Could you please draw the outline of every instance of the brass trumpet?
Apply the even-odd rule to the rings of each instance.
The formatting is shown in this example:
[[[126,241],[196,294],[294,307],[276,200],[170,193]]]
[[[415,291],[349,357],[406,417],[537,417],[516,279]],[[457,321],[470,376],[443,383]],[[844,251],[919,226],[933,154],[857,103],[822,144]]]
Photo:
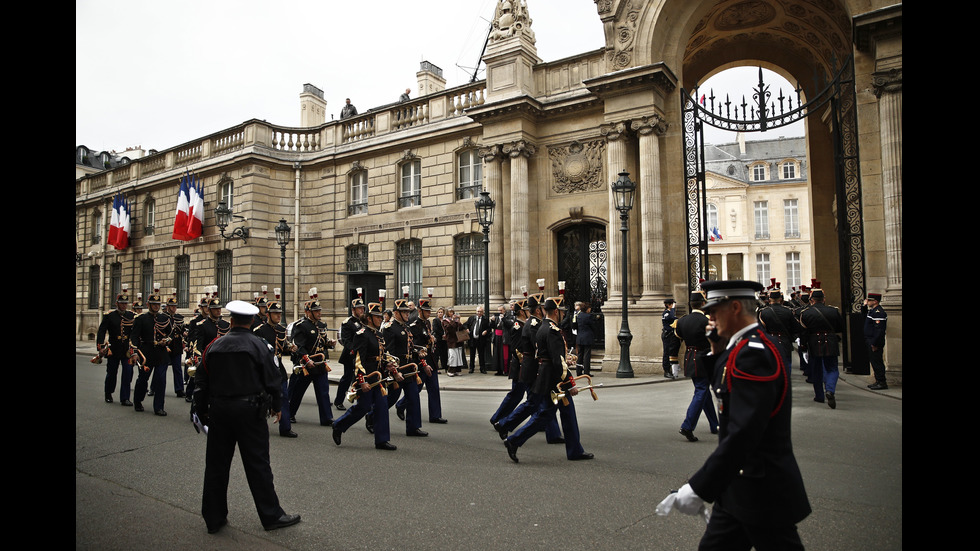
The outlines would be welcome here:
[[[561,387],[563,383],[558,383],[557,387],[557,391],[552,391],[551,396],[552,402],[556,405],[560,399],[564,405],[568,406],[568,390],[563,391]],[[597,395],[594,390],[596,388],[602,387],[602,383],[594,385],[590,376],[586,374],[571,378],[572,381],[583,378],[587,379],[589,385],[577,389],[581,391],[581,390],[589,389],[594,401],[598,399]]]
[[[421,379],[419,376],[419,366],[415,363],[411,363],[404,366],[399,367],[398,370],[404,378],[415,376],[417,384],[421,384]],[[394,388],[398,388],[398,381],[391,377],[388,378],[392,381],[389,384],[394,386]],[[414,370],[408,371],[402,371],[403,369],[407,370],[410,368],[414,368]]]
[[[365,382],[369,378],[376,375],[379,380],[373,383],[368,383],[369,388],[372,388],[393,379],[389,378],[385,379],[379,371],[374,371],[364,376]],[[347,400],[352,403],[359,398],[359,391],[358,384],[355,380],[347,394]],[[387,393],[385,386],[381,385],[382,394],[386,395]]]
[[[99,350],[96,356],[95,356],[89,361],[94,364],[102,364],[102,357],[109,358],[112,354],[111,349],[106,347]]]
[[[298,365],[294,367],[294,374],[298,374],[307,376],[319,373],[320,368],[323,368],[323,374],[332,371],[332,370],[326,361],[323,353],[309,355],[309,359],[314,361],[313,371],[306,369],[305,365]]]

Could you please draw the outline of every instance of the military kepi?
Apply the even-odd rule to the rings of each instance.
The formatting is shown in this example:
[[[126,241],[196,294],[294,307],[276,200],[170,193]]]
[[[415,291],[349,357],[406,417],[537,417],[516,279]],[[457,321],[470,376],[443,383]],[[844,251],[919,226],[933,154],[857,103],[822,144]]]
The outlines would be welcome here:
[[[735,299],[756,299],[756,294],[765,288],[761,283],[755,281],[741,280],[726,280],[724,281],[705,281],[701,283],[701,288],[705,293],[707,301],[704,308],[706,311],[715,306],[728,300]]]

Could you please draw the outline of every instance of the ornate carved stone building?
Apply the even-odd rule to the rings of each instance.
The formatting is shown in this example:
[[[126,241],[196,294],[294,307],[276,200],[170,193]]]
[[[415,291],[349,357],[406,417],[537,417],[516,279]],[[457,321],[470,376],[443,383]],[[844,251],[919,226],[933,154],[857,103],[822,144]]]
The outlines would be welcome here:
[[[610,184],[625,169],[637,184],[637,198],[630,217],[628,298],[633,335],[632,360],[637,372],[653,372],[660,365],[659,315],[663,297],[687,295],[689,266],[681,93],[727,67],[743,64],[766,67],[812,91],[812,75],[827,71],[833,60],[853,57],[857,116],[860,123],[859,194],[845,199],[860,204],[856,220],[835,210],[838,190],[828,112],[811,113],[807,120],[809,207],[808,228],[813,241],[811,265],[831,297],[842,297],[842,307],[853,315],[854,289],[884,292],[890,320],[887,358],[890,382],[901,377],[902,272],[901,171],[901,4],[879,0],[596,0],[596,24],[604,28],[606,47],[558,60],[540,60],[532,27],[533,0],[499,1],[485,55],[486,80],[447,89],[438,68],[425,62],[419,76],[421,96],[408,102],[376,108],[342,121],[323,121],[322,92],[308,85],[301,94],[304,128],[289,128],[254,120],[76,180],[76,327],[81,338],[94,334],[100,314],[123,283],[147,292],[154,281],[178,290],[182,308],[191,309],[206,285],[219,285],[222,299],[249,298],[261,285],[280,286],[280,255],[273,228],[284,218],[293,229],[286,255],[287,317],[294,318],[310,287],[317,287],[328,324],[337,326],[354,287],[362,286],[371,300],[382,287],[393,297],[407,284],[416,296],[431,287],[436,304],[473,308],[482,301],[483,245],[473,202],[484,188],[497,204],[497,218],[490,231],[489,284],[492,304],[520,295],[520,288],[544,277],[552,294],[559,279],[569,281],[570,299],[605,296],[606,335],[615,335],[620,322],[622,242]],[[207,210],[204,236],[188,243],[170,238],[179,179],[187,171],[201,176]],[[111,200],[118,191],[135,201],[138,213],[153,205],[156,229],[146,230],[137,214],[129,250],[108,249],[103,241]],[[215,226],[214,207],[224,199],[250,233],[247,241],[224,239]],[[858,225],[864,252],[858,269],[841,270],[840,230]],[[620,348],[607,345],[603,367],[615,367]]]

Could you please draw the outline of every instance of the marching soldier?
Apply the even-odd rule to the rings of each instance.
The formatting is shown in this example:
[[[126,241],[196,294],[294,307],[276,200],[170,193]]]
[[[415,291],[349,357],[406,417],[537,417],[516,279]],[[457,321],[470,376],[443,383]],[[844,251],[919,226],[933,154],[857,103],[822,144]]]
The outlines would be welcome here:
[[[759,311],[759,322],[767,332],[778,340],[782,349],[783,359],[787,369],[791,369],[792,359],[793,342],[797,337],[801,328],[792,311],[784,305],[784,299],[781,291],[778,286],[768,291],[769,307]]]
[[[266,322],[268,315],[268,306],[269,302],[265,294],[268,286],[261,286],[262,292],[261,297],[258,292],[254,293],[253,299],[254,305],[258,308],[258,312],[254,317],[251,328],[254,329]]]
[[[539,372],[532,388],[534,393],[543,397],[538,408],[527,422],[504,441],[509,456],[514,462],[518,462],[517,451],[532,435],[545,428],[550,420],[554,418],[556,410],[560,417],[565,440],[566,456],[568,460],[589,460],[594,458],[593,454],[585,452],[580,442],[578,425],[572,397],[578,394],[573,374],[568,369],[568,349],[560,327],[563,310],[563,297],[550,297],[544,303],[545,319],[535,335],[537,361],[539,365]],[[554,401],[550,400],[550,393],[553,388],[565,393],[565,399]]]
[[[389,407],[394,406],[403,389],[405,393],[404,410],[400,412],[396,409],[399,419],[403,419],[406,424],[406,435],[414,437],[424,437],[429,435],[426,431],[421,430],[421,418],[419,388],[420,378],[417,373],[419,365],[415,360],[412,335],[408,327],[408,317],[411,310],[406,299],[396,299],[392,322],[382,332],[386,351],[396,358],[404,380],[398,381],[395,389],[389,389],[387,399]]]
[[[526,398],[509,414],[493,425],[502,440],[506,440],[508,433],[515,430],[532,415],[541,408],[543,401],[550,399],[550,390],[543,395],[534,391],[539,371],[539,363],[536,357],[536,345],[535,336],[543,324],[541,320],[544,316],[542,305],[544,300],[541,292],[527,297],[525,309],[528,315],[527,322],[523,325],[515,346],[521,360],[519,381],[527,389]],[[547,443],[566,443],[561,434],[556,416],[553,411],[545,427]]]
[[[386,376],[390,371],[396,378],[401,377],[396,365],[387,366],[384,357],[384,341],[380,328],[383,316],[381,303],[369,303],[367,308],[368,314],[362,320],[362,327],[355,334],[352,344],[352,352],[356,369],[354,383],[351,388],[354,405],[336,420],[333,426],[332,437],[336,445],[340,446],[343,433],[354,424],[369,413],[373,413],[374,423],[371,431],[374,435],[376,449],[392,451],[397,449],[390,441],[390,432],[385,383]]]
[[[282,360],[283,355],[291,354],[295,346],[288,342],[286,335],[286,327],[281,324],[282,309],[277,297],[275,301],[266,303],[267,315],[263,323],[253,328],[253,332],[271,345],[274,352],[275,363],[281,374],[281,416],[279,422],[279,432],[282,437],[294,438],[298,436],[291,428],[287,377],[287,373]]]
[[[364,303],[361,297],[363,288],[357,288],[358,297],[351,301],[351,315],[342,323],[340,331],[340,341],[343,348],[339,360],[344,368],[344,372],[337,387],[334,405],[337,409],[342,411],[346,409],[343,403],[345,397],[344,393],[349,389],[354,377],[355,368],[352,354],[353,338],[355,333],[362,328],[360,320],[364,314]]]
[[[175,393],[177,397],[185,397],[184,386],[184,375],[182,363],[182,357],[184,350],[184,316],[177,312],[177,305],[176,290],[167,300],[165,315],[170,318],[170,322],[171,332],[170,336],[171,340],[168,346],[168,363],[172,372]]]
[[[819,288],[813,288],[810,294],[811,306],[801,313],[800,323],[805,331],[810,369],[810,376],[814,386],[814,401],[821,403],[826,402],[831,409],[836,409],[836,384],[839,378],[838,361],[840,334],[844,329],[843,318],[837,308],[826,305],[824,292]]]
[[[444,424],[448,421],[442,417],[441,401],[438,378],[438,369],[428,364],[428,361],[436,356],[435,340],[432,334],[432,325],[429,319],[431,312],[431,294],[429,298],[420,298],[418,302],[418,316],[408,324],[414,348],[415,359],[419,366],[419,376],[421,380],[419,391],[424,387],[427,393],[427,406],[429,417],[429,423]],[[396,414],[402,419],[405,409],[405,396],[396,403]]]
[[[511,381],[511,388],[506,394],[503,400],[489,420],[493,426],[512,413],[517,406],[521,403],[527,392],[527,387],[520,379],[520,360],[522,352],[518,349],[522,343],[522,331],[528,317],[525,307],[527,298],[513,302],[511,306],[513,314],[508,317],[503,328],[509,344],[509,353],[506,359],[507,365],[508,377]]]
[[[116,299],[116,309],[104,315],[98,329],[97,342],[98,358],[106,357],[107,361],[106,374],[104,390],[106,403],[113,403],[112,395],[115,390],[117,373],[121,365],[122,372],[119,399],[122,406],[132,406],[130,399],[131,386],[133,370],[128,358],[130,345],[129,338],[135,314],[127,310],[129,304],[128,297],[124,294],[119,294]]]
[[[153,401],[154,415],[165,416],[168,414],[164,409],[168,354],[167,347],[170,341],[171,319],[161,312],[161,296],[155,293],[148,297],[148,311],[137,316],[134,321],[131,337],[131,345],[134,350],[130,360],[134,366],[139,365],[133,400],[135,412],[145,411],[142,402],[147,393],[149,380],[152,374]]]
[[[328,348],[333,348],[336,341],[327,338],[327,325],[321,321],[321,304],[315,299],[305,303],[305,317],[294,325],[292,332],[292,338],[296,348],[292,360],[296,367],[289,379],[288,392],[290,399],[289,410],[294,421],[306,390],[312,383],[318,408],[320,426],[332,426],[333,416],[330,406],[328,373],[329,367],[326,363],[328,356]],[[311,290],[311,295],[315,297],[315,288]]]
[[[804,375],[807,383],[812,383],[810,369],[807,359],[807,348],[806,339],[803,337],[801,328],[800,334],[796,341],[798,357],[800,362],[800,368]],[[792,310],[798,324],[799,324],[803,311],[809,308],[809,298],[810,290],[807,286],[801,285],[797,300],[799,305]]]
[[[187,355],[184,368],[185,380],[187,381],[185,391],[185,401],[189,402],[193,402],[193,394],[195,387],[195,380],[191,370],[191,366],[196,366],[204,349],[198,349],[198,336],[199,326],[208,316],[208,296],[202,297],[196,310],[196,315],[185,326],[185,332],[184,337],[187,344]]]
[[[689,301],[690,312],[676,321],[676,334],[686,345],[684,360],[684,375],[692,380],[694,387],[694,393],[679,431],[691,443],[699,440],[693,433],[703,411],[709,423],[709,429],[712,434],[718,434],[718,420],[711,397],[709,387],[712,375],[712,363],[709,357],[710,347],[706,332],[709,321],[701,309],[705,302],[704,294],[700,291],[691,293]]]

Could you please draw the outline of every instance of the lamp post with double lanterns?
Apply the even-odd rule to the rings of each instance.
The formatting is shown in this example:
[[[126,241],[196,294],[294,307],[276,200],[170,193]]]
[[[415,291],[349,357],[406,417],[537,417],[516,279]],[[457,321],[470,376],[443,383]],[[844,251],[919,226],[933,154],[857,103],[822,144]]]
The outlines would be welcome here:
[[[628,322],[628,291],[629,287],[628,276],[628,227],[629,213],[632,207],[636,185],[630,180],[628,171],[619,172],[619,178],[612,185],[617,210],[620,212],[622,239],[622,322],[620,331],[617,337],[621,347],[620,359],[616,374],[616,378],[633,378],[634,375],[629,354],[629,349],[632,338]]]
[[[221,199],[215,209],[216,223],[220,230],[221,236],[227,239],[241,238],[246,245],[247,239],[250,235],[250,231],[248,227],[243,225],[234,229],[230,235],[225,236],[225,229],[231,224],[233,219],[239,219],[246,222],[246,217],[233,214],[233,211],[229,208],[226,200]]]
[[[489,196],[489,191],[481,191],[481,196],[476,202],[476,207],[479,222],[482,227],[484,237],[483,240],[485,256],[484,269],[484,315],[489,315],[490,310],[489,301],[489,237],[490,227],[493,223],[495,203]]]
[[[275,228],[276,240],[281,250],[281,291],[282,295],[281,299],[282,317],[283,320],[287,319],[286,306],[287,302],[285,293],[286,289],[286,271],[285,267],[286,259],[286,249],[290,238],[291,228],[283,217]]]

